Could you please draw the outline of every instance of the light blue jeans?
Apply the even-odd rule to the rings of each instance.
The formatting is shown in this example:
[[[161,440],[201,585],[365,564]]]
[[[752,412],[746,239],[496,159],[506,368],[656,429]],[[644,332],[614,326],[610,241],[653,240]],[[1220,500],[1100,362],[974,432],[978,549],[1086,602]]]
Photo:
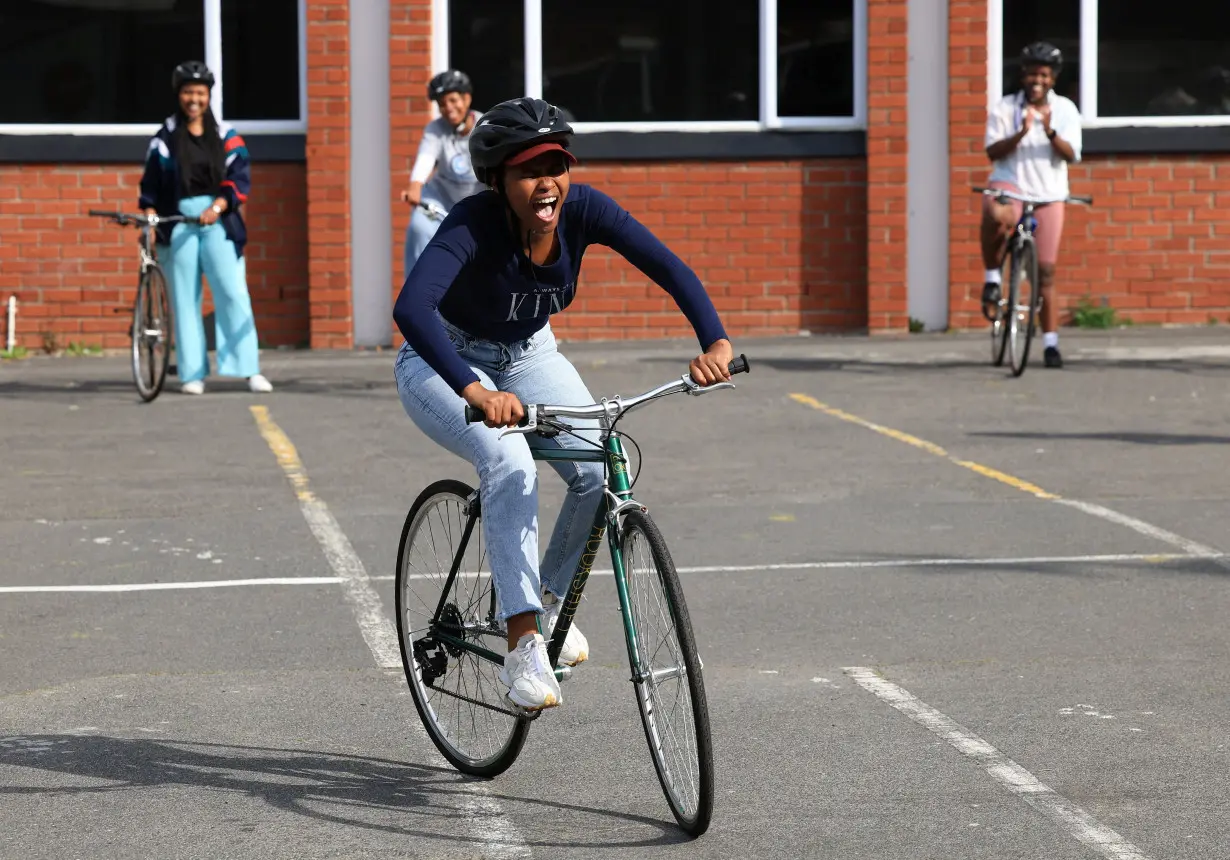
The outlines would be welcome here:
[[[408,276],[415,263],[435,234],[442,222],[433,219],[420,207],[416,205],[412,209],[411,218],[405,234],[403,280]],[[443,204],[439,204],[443,208],[447,209]]]
[[[402,404],[410,418],[432,440],[474,465],[478,474],[484,535],[501,620],[525,612],[541,612],[542,585],[558,597],[565,597],[603,497],[604,468],[601,462],[551,462],[553,467],[568,484],[564,502],[539,569],[537,468],[530,448],[590,448],[595,447],[563,432],[550,440],[536,435],[511,434],[500,439],[501,430],[464,422],[464,400],[406,344],[396,358],[395,377]],[[595,402],[573,365],[558,350],[549,325],[527,340],[511,344],[480,340],[444,323],[451,342],[487,388],[515,393],[524,404],[587,405]],[[598,441],[598,422],[571,419],[567,422],[593,443]]]
[[[205,379],[210,370],[202,314],[202,270],[209,280],[215,308],[216,352],[219,376],[247,377],[260,373],[257,331],[246,281],[246,266],[219,222],[204,227],[182,223],[176,224],[171,234],[170,265],[165,268],[169,277],[174,314],[175,344],[179,378],[183,383]],[[214,198],[204,195],[180,200],[179,211],[185,216],[196,217],[213,203]]]

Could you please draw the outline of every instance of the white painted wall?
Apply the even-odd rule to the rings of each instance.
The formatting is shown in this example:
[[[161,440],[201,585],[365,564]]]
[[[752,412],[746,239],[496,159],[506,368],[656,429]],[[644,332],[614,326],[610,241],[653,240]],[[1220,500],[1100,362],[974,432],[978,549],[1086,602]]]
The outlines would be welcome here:
[[[382,346],[391,345],[393,272],[392,265],[393,242],[390,224],[389,27],[389,0],[364,0],[349,3],[351,160],[350,164],[351,282],[355,346]]]
[[[948,0],[910,0],[908,7],[908,81],[909,111],[907,132],[908,152],[908,186],[907,191],[908,225],[907,257],[908,313],[925,324],[927,330],[941,330],[948,326],[949,159],[948,154]]]

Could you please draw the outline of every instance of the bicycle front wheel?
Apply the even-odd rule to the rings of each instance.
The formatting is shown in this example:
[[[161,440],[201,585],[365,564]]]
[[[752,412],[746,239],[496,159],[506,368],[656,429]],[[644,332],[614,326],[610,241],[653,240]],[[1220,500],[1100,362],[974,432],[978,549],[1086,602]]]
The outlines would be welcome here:
[[[461,481],[443,480],[429,485],[412,505],[402,531],[395,578],[396,623],[404,670],[417,711],[430,738],[447,760],[463,773],[489,778],[503,772],[516,760],[525,742],[530,720],[513,711],[503,696],[507,689],[497,676],[502,665],[458,645],[459,641],[502,656],[507,650],[505,624],[496,619],[496,597],[486,561],[477,495]]]
[[[163,388],[169,364],[172,322],[166,279],[160,267],[152,265],[145,269],[140,279],[134,305],[131,335],[132,341],[132,367],[134,382],[140,397],[147,403],[155,399]]]
[[[1036,249],[1034,242],[1026,237],[1021,243],[1013,257],[1011,272],[1011,289],[1008,310],[1008,337],[1010,344],[1010,358],[1013,375],[1018,377],[1026,370],[1031,342],[1037,325],[1036,318],[1041,296]]]
[[[694,837],[704,833],[711,822],[714,790],[712,739],[701,663],[678,575],[660,531],[646,513],[631,511],[624,520],[621,548],[628,595],[628,608],[635,637],[634,681],[639,709],[654,764],[670,808],[683,830]]]

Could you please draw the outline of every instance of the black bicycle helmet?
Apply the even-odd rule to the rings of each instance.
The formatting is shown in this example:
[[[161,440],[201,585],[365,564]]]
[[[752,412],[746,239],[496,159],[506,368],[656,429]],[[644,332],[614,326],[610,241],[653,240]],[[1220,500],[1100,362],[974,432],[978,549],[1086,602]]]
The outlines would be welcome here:
[[[194,60],[184,62],[178,65],[173,72],[173,89],[177,94],[185,84],[194,83],[200,83],[212,88],[215,82],[214,75],[204,62]]]
[[[471,79],[464,73],[458,70],[451,69],[440,73],[431,79],[427,88],[428,98],[434,102],[448,93],[453,92],[464,94],[473,94]]]
[[[575,162],[574,158],[567,150],[573,130],[558,107],[540,99],[522,97],[499,103],[483,115],[470,136],[469,145],[472,166],[478,180],[487,185],[494,185],[494,172],[513,155],[550,144],[564,152],[570,161]]]
[[[1035,65],[1043,65],[1051,67],[1055,72],[1059,71],[1063,63],[1063,55],[1059,48],[1049,42],[1038,41],[1028,45],[1022,50],[1020,58],[1022,66]]]

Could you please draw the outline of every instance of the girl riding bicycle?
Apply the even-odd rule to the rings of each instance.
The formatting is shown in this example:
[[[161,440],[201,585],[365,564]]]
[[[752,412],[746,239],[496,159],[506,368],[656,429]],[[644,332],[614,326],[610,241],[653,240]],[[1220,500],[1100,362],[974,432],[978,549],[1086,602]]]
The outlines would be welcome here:
[[[401,199],[413,207],[405,238],[404,255],[404,277],[408,274],[439,226],[442,218],[459,200],[483,190],[472,169],[468,149],[469,136],[482,114],[472,110],[472,85],[468,75],[456,70],[448,70],[435,76],[428,84],[428,97],[437,103],[441,116],[426,126],[412,170],[408,188],[401,193]],[[433,211],[425,211],[424,205]]]
[[[690,363],[691,378],[704,386],[728,379],[733,349],[710,299],[693,271],[610,197],[591,187],[569,181],[571,128],[557,107],[538,99],[522,98],[501,103],[485,115],[469,140],[470,155],[477,177],[491,189],[457,203],[409,275],[394,307],[394,318],[406,341],[396,358],[395,375],[402,404],[412,421],[435,442],[475,465],[479,477],[484,531],[501,620],[506,622],[509,651],[501,675],[513,703],[533,711],[562,703],[538,622],[549,637],[603,495],[603,465],[589,462],[552,462],[569,487],[539,571],[537,475],[529,447],[590,448],[597,422],[576,422],[578,437],[562,433],[554,437],[511,435],[501,439],[499,428],[515,426],[524,414],[523,403],[587,404],[594,401],[573,365],[557,349],[548,318],[573,302],[584,249],[596,243],[616,250],[673,297],[695,330],[704,352]],[[572,666],[588,657],[588,644],[574,623],[566,638],[559,662]],[[484,412],[485,424],[467,424],[463,414],[466,403]]]
[[[1040,202],[1033,212],[1038,224],[1035,233],[1043,304],[1041,309],[1045,367],[1058,368],[1064,365],[1058,347],[1058,308],[1054,295],[1053,282],[1064,219],[1064,200],[1069,197],[1068,164],[1080,161],[1082,139],[1080,111],[1073,102],[1052,90],[1062,67],[1063,55],[1057,47],[1043,41],[1027,45],[1021,53],[1021,90],[1002,99],[988,114],[985,139],[987,157],[995,164],[988,183],[991,188],[1007,190]],[[994,319],[1001,296],[1001,271],[1005,245],[1021,216],[1023,203],[1015,201],[1003,206],[985,195],[980,235],[985,274],[981,308],[988,320]]]

